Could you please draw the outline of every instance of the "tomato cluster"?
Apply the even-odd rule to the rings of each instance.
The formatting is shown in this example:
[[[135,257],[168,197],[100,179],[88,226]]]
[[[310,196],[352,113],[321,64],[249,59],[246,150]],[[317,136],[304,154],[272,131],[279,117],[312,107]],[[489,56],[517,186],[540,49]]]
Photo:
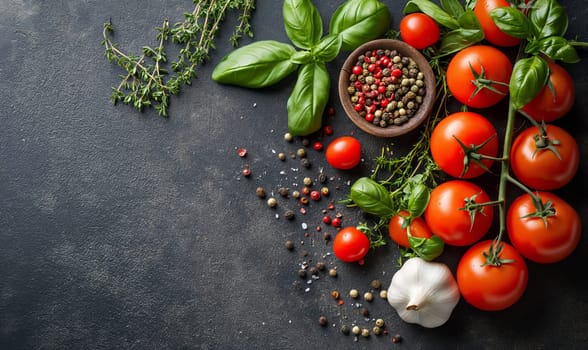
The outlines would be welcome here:
[[[581,219],[575,209],[562,198],[551,192],[569,184],[578,172],[580,157],[579,145],[571,134],[553,123],[567,115],[574,104],[575,92],[573,79],[564,67],[551,58],[542,57],[548,70],[544,85],[518,106],[513,103],[513,80],[519,79],[517,67],[501,48],[517,46],[523,40],[503,32],[495,23],[493,10],[511,6],[507,0],[478,0],[473,11],[484,33],[485,40],[456,51],[449,60],[443,79],[451,97],[464,106],[462,110],[443,116],[430,132],[430,157],[449,178],[431,190],[424,211],[402,209],[392,214],[387,227],[390,238],[404,249],[414,249],[416,244],[437,238],[447,245],[466,247],[457,267],[456,276],[461,294],[466,302],[481,310],[502,310],[515,304],[524,293],[528,282],[527,261],[544,264],[558,262],[571,255],[579,244],[581,233]],[[400,37],[415,48],[428,50],[440,40],[439,28],[435,20],[423,13],[408,13],[400,23]],[[503,119],[505,132],[502,152],[499,156],[500,140],[496,126],[485,115],[488,108],[510,99],[508,119]],[[476,183],[476,179],[489,172],[499,176],[498,199],[492,200],[484,188]],[[506,184],[520,192],[516,199],[506,195]],[[501,217],[494,239],[489,236],[496,223],[497,211]],[[522,122],[515,128],[515,118]],[[376,195],[381,205],[383,196]]]

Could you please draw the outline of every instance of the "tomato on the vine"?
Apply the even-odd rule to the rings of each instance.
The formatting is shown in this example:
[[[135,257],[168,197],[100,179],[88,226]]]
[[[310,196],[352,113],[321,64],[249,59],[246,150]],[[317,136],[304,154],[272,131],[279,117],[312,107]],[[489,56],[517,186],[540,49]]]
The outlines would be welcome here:
[[[493,9],[501,7],[509,7],[510,5],[509,1],[505,0],[477,0],[474,8],[474,12],[483,30],[485,39],[490,43],[497,46],[506,47],[516,46],[522,41],[520,39],[509,35],[500,30],[494,22],[490,15],[490,13]]]
[[[503,99],[508,92],[508,85],[512,71],[512,64],[508,57],[500,50],[491,46],[485,45],[474,45],[459,51],[451,60],[448,65],[446,73],[447,79],[447,85],[452,95],[460,102],[470,107],[477,108],[486,108],[495,105]]]
[[[571,109],[575,100],[575,86],[572,78],[565,68],[552,61],[548,62],[550,72],[549,81],[531,101],[521,109],[524,112],[530,116],[535,120],[539,122],[543,121],[550,122],[557,120],[567,114]]]
[[[403,41],[417,49],[423,49],[436,43],[440,37],[440,30],[438,25],[433,18],[423,13],[418,12],[416,13],[411,13],[404,16],[400,23],[400,35]]]
[[[359,164],[361,160],[361,145],[358,139],[351,136],[342,136],[333,140],[328,146],[325,154],[327,162],[333,167],[337,169],[345,170],[353,168]]]
[[[481,310],[494,311],[506,309],[516,303],[525,292],[528,281],[528,268],[523,258],[513,246],[503,242],[497,244],[492,240],[486,240],[478,243],[469,248],[460,259],[457,267],[456,278],[461,295],[467,303]],[[495,264],[490,264],[487,257],[492,251],[496,253],[499,262]]]
[[[456,112],[442,119],[435,127],[431,135],[430,144],[432,158],[442,171],[454,177],[463,178],[471,178],[479,176],[486,172],[492,165],[497,154],[499,144],[496,129],[490,121],[481,115],[473,112]],[[476,155],[482,155],[492,157],[479,159]]]
[[[476,184],[462,180],[450,180],[439,185],[430,192],[430,200],[424,213],[425,220],[434,235],[439,236],[447,245],[466,246],[478,241],[486,234],[491,227],[494,215],[493,206],[479,205],[490,201],[488,194]]]
[[[526,129],[516,136],[513,142],[510,154],[510,163],[515,177],[527,186],[539,190],[552,190],[560,188],[569,183],[575,175],[578,169],[580,160],[580,153],[578,145],[574,138],[566,130],[554,125],[545,125],[545,129],[533,126]]]
[[[536,192],[540,208],[536,208],[536,202],[530,194],[524,194],[515,199],[509,207],[506,218],[507,230],[510,242],[525,258],[538,263],[554,263],[562,260],[571,254],[579,243],[581,236],[581,218],[574,208],[561,198],[551,192]]]
[[[370,247],[370,241],[366,234],[365,234],[355,227],[349,226],[341,229],[335,237],[333,244],[333,250],[336,257],[341,260],[347,262],[356,262],[362,260],[368,252]]]
[[[406,211],[402,210],[391,218],[388,224],[388,232],[391,239],[399,245],[406,248],[410,248],[410,244],[408,238],[407,230],[410,229],[411,236],[422,238],[432,238],[432,232],[422,217],[417,217],[410,219],[410,225],[405,225],[405,220],[409,219],[410,214]]]

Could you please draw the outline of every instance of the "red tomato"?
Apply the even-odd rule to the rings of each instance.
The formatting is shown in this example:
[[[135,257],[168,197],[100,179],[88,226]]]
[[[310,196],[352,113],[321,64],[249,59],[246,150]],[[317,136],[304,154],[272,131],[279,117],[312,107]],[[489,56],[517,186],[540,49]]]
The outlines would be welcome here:
[[[494,311],[506,309],[518,301],[524,293],[528,280],[528,269],[523,257],[509,244],[502,242],[502,249],[499,257],[503,260],[512,260],[496,266],[488,264],[484,253],[488,253],[490,248],[494,241],[490,240],[485,240],[469,248],[461,258],[457,266],[456,277],[460,293],[467,303],[481,310]]]
[[[473,223],[470,217],[470,213],[466,210],[462,209],[466,207],[467,202],[478,203],[485,203],[491,200],[484,190],[477,185],[463,180],[451,180],[441,184],[432,190],[430,194],[430,201],[424,213],[425,220],[434,235],[438,235],[447,245],[462,246],[466,246],[478,241],[488,232],[492,223],[494,211],[493,206],[482,206],[475,212]]]
[[[400,35],[403,41],[417,49],[423,49],[436,43],[440,37],[440,30],[435,20],[423,13],[412,13],[403,17],[400,23]]]
[[[543,121],[547,122],[551,122],[556,120],[567,114],[571,109],[575,100],[575,87],[573,79],[567,71],[561,66],[554,62],[548,62],[550,71],[549,84],[546,84],[538,94],[526,105],[521,110],[526,113],[534,119],[539,122]]]
[[[333,167],[337,169],[345,170],[353,168],[358,165],[361,159],[361,144],[357,139],[351,136],[342,136],[333,140],[328,146],[325,154],[327,162]]]
[[[474,45],[459,51],[451,60],[447,68],[446,74],[447,78],[447,85],[452,95],[460,102],[470,107],[477,108],[486,108],[495,105],[505,97],[508,92],[508,85],[512,71],[512,65],[508,57],[501,51],[493,47],[485,45]],[[500,93],[495,92],[487,88],[482,88],[477,91],[478,87],[476,85],[477,78],[482,78],[493,82],[489,85]]]
[[[406,211],[401,211],[391,218],[388,225],[388,231],[391,239],[399,245],[406,248],[410,248],[407,232],[407,227],[403,227],[405,219],[409,217],[409,213]],[[431,238],[432,234],[431,231],[424,220],[420,217],[416,217],[411,220],[410,225],[410,232],[411,236],[422,238]]]
[[[559,143],[552,146],[559,152],[560,158],[551,150],[547,148],[538,148],[538,143],[545,142],[540,129],[536,127],[530,127],[524,130],[517,136],[513,142],[510,155],[510,163],[515,177],[524,184],[534,189],[543,190],[552,190],[560,188],[569,183],[575,175],[578,169],[580,160],[580,153],[578,145],[574,138],[566,130],[554,125],[546,125],[546,134],[547,140],[553,142],[557,141]]]
[[[368,237],[362,232],[354,227],[350,226],[341,229],[335,237],[333,245],[334,254],[339,259],[346,262],[354,262],[362,260],[368,252],[370,247],[370,242]]]
[[[498,28],[492,19],[490,13],[493,9],[501,7],[509,7],[510,5],[509,1],[505,0],[477,0],[474,9],[474,13],[478,19],[482,28],[486,40],[493,45],[504,47],[509,47],[518,45],[522,40],[506,34]]]
[[[457,112],[446,117],[439,122],[434,129],[431,135],[430,145],[432,158],[442,171],[454,177],[463,178],[471,178],[479,176],[486,172],[485,168],[481,166],[469,157],[469,163],[465,172],[464,160],[467,155],[459,141],[468,148],[479,147],[475,152],[479,154],[494,157],[497,155],[499,144],[496,130],[491,122],[481,115],[473,112]],[[481,163],[488,169],[492,166],[494,160],[488,159],[480,159]]]
[[[579,243],[581,235],[581,219],[575,209],[557,195],[547,192],[538,192],[539,199],[545,204],[549,201],[553,210],[552,215],[546,217],[546,223],[542,217],[528,216],[537,213],[532,197],[528,194],[524,194],[515,199],[510,206],[506,218],[508,236],[511,243],[525,258],[538,263],[551,263],[561,261],[572,253]]]

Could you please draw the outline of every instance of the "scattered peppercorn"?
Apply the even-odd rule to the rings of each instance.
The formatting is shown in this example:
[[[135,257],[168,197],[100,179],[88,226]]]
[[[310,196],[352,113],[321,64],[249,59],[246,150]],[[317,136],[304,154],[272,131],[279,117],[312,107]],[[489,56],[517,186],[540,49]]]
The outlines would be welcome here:
[[[342,325],[340,329],[343,334],[345,335],[349,335],[350,333],[350,327],[347,325]]]
[[[350,297],[355,299],[358,298],[359,294],[359,291],[356,289],[351,289],[349,293],[349,295]]]
[[[398,343],[402,341],[402,337],[398,334],[397,334],[392,337],[392,342],[394,343]]]
[[[270,197],[267,201],[267,205],[271,208],[272,208],[276,207],[278,203],[276,199],[274,197]]]
[[[328,187],[322,187],[320,191],[320,193],[324,196],[329,196],[330,192]]]
[[[331,220],[331,225],[335,227],[341,227],[341,218],[336,217]]]
[[[282,187],[278,189],[278,194],[279,192],[280,196],[284,197],[288,197],[289,195],[289,189],[284,187]]]
[[[327,224],[331,224],[331,217],[327,215],[325,215],[324,217],[323,215],[322,221],[323,223],[329,225]]]
[[[361,335],[366,338],[370,336],[370,332],[369,329],[365,328],[364,327],[361,331]]]
[[[264,199],[266,196],[266,192],[264,188],[262,187],[257,187],[256,190],[256,196],[262,199]]]
[[[251,171],[249,167],[250,166],[245,166],[242,171],[243,176],[248,177],[251,175]]]
[[[306,157],[306,150],[303,148],[299,148],[296,153],[296,154],[299,158],[303,158]]]
[[[285,153],[281,152],[279,153],[278,154],[278,159],[282,161],[285,161],[286,160],[286,156]]]
[[[383,319],[380,318],[375,321],[375,325],[379,327],[383,327],[385,323]]]
[[[381,327],[377,326],[374,326],[372,330],[372,333],[375,335],[379,335],[383,332],[382,331]]]
[[[318,261],[316,265],[317,269],[321,271],[325,270],[326,266],[326,264],[322,261]]]
[[[300,196],[300,192],[297,190],[296,190],[292,192],[292,196],[295,198],[299,198]]]
[[[247,154],[247,149],[243,148],[238,148],[237,152],[240,158],[241,157],[245,157]]]
[[[316,201],[320,200],[321,196],[321,192],[315,190],[310,192],[310,198],[315,201]]]
[[[319,324],[324,327],[328,325],[328,319],[324,316],[320,316],[319,319]]]
[[[366,308],[362,308],[361,311],[362,316],[366,317],[367,319],[370,315],[370,311]]]
[[[327,178],[326,174],[325,174],[321,172],[320,174],[319,172],[318,179],[319,183],[323,184],[327,182]]]
[[[337,275],[337,270],[333,268],[329,270],[329,276],[332,277],[336,277]]]
[[[284,136],[284,140],[287,142],[291,142],[293,141],[293,137],[292,134],[288,133],[285,133]]]
[[[372,280],[370,284],[372,288],[376,289],[380,289],[381,287],[381,281],[377,279],[373,280]]]
[[[317,268],[315,267],[311,267],[309,270],[309,272],[312,274],[310,275],[317,276],[319,272]]]
[[[331,293],[331,297],[334,299],[339,299],[340,295],[338,291],[337,290],[333,290]]]
[[[363,299],[369,302],[373,301],[373,294],[370,292],[366,292],[363,297],[365,298]]]
[[[311,177],[305,177],[303,180],[303,184],[306,186],[311,186],[313,185],[313,181]]]
[[[322,151],[324,146],[323,145],[320,141],[316,141],[313,145],[314,150],[319,151],[319,152]]]
[[[309,159],[305,158],[302,158],[301,160],[301,164],[304,168],[308,168],[307,169],[311,167],[311,163]]]
[[[301,204],[306,205],[310,202],[309,201],[308,197],[301,197],[299,201]]]
[[[380,298],[385,299],[387,299],[387,290],[381,290],[380,293]]]
[[[290,240],[287,240],[285,243],[285,245],[286,249],[292,251],[295,247],[294,242]]]
[[[287,210],[284,215],[285,219],[288,220],[293,220],[295,217],[295,212],[291,210]]]
[[[299,277],[304,278],[306,278],[307,274],[307,271],[305,269],[301,269],[297,271],[299,272],[298,273]]]
[[[352,331],[353,334],[355,335],[359,335],[361,332],[361,328],[358,326],[353,326]]]

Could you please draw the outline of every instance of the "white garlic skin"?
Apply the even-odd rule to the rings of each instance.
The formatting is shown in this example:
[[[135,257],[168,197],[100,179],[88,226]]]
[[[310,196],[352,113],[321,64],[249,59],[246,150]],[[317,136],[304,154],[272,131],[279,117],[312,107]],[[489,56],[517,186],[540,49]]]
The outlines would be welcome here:
[[[395,308],[399,315],[405,322],[418,324],[428,328],[438,327],[446,323],[460,298],[460,294],[457,283],[450,270],[445,264],[437,262],[428,262],[418,257],[414,257],[406,261],[401,269],[394,274],[387,295],[387,301]]]

